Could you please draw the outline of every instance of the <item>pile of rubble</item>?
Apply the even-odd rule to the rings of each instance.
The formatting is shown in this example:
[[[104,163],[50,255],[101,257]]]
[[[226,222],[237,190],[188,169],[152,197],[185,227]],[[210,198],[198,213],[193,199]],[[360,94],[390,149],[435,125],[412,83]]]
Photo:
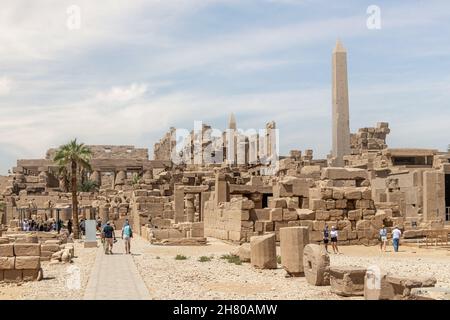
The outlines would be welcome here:
[[[362,296],[368,300],[405,300],[428,299],[441,299],[449,297],[447,293],[428,289],[435,287],[436,279],[432,278],[412,279],[396,276],[377,267],[367,268],[352,266],[331,266],[329,256],[324,247],[317,244],[309,244],[308,227],[287,227],[280,229],[280,242],[281,264],[289,276],[299,277],[304,276],[310,285],[319,286],[330,286],[331,292],[343,297]],[[275,233],[252,237],[250,243],[241,245],[233,254],[238,255],[244,262],[249,261],[253,267],[260,269],[277,269],[276,240]]]

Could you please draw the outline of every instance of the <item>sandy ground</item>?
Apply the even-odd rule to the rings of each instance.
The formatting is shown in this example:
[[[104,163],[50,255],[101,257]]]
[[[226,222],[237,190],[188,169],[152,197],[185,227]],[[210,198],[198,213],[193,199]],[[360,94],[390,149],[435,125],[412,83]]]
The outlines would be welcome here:
[[[280,267],[275,270],[259,270],[252,268],[247,262],[240,265],[231,264],[219,257],[230,252],[236,247],[211,238],[208,246],[200,247],[168,247],[151,245],[137,238],[134,242],[134,251],[139,253],[134,258],[139,270],[149,289],[150,293],[154,299],[344,299],[331,293],[329,287],[316,287],[308,285],[304,277],[294,278],[285,278],[285,271]],[[341,255],[330,254],[331,265],[342,265],[367,266],[380,265],[383,269],[402,276],[410,276],[414,277],[433,276],[437,278],[439,287],[450,287],[450,255],[448,250],[432,250],[403,246],[400,252],[395,253],[388,247],[389,252],[381,253],[378,247],[347,246],[341,248]],[[210,262],[198,262],[200,256],[214,257]],[[174,260],[177,253],[187,256],[188,260]]]
[[[95,259],[97,248],[83,248],[83,243],[75,243],[75,256],[72,263],[68,264],[64,264],[50,265],[50,263],[45,261],[41,263],[43,270],[44,277],[42,281],[30,282],[25,282],[21,284],[12,284],[0,283],[0,300],[15,299],[28,300],[32,299],[53,300],[74,300],[82,299],[87,282]],[[80,287],[77,289],[77,282],[70,280],[75,279],[77,267],[79,270]]]

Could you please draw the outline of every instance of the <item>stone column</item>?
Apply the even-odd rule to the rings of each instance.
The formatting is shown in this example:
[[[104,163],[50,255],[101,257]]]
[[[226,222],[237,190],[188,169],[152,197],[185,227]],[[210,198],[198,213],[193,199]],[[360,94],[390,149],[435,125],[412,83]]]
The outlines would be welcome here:
[[[119,171],[118,171],[115,177],[114,189],[115,187],[115,190],[117,186],[120,186],[120,188],[125,184],[126,178],[126,172],[125,170],[121,170]]]
[[[220,202],[228,202],[229,200],[229,195],[228,184],[226,180],[226,176],[224,174],[218,173],[217,175],[216,173],[215,184],[215,202],[217,206]]]
[[[440,220],[445,221],[445,175],[443,172],[435,171],[424,171],[423,174],[423,218],[425,221]]]
[[[186,194],[185,200],[186,199],[185,203],[186,219],[185,221],[188,222],[194,222],[195,214],[195,203],[194,205],[195,198],[194,194]]]
[[[99,215],[103,225],[105,223],[108,221],[109,217],[109,209],[110,205],[108,204],[106,204],[99,207]]]
[[[280,228],[280,242],[281,262],[283,267],[288,274],[295,276],[300,276],[304,272],[303,263],[303,256],[304,246],[309,243],[309,232],[308,227],[287,227],[285,228]]]
[[[89,178],[92,182],[96,183],[100,188],[101,185],[101,173],[100,175],[99,171],[93,171],[90,176]]]
[[[154,179],[153,178],[153,172],[150,168],[150,170],[145,170],[143,175],[143,179],[146,184],[150,184],[150,180]]]
[[[263,269],[277,269],[276,244],[276,238],[275,234],[269,234],[267,235],[259,236],[255,236],[250,238],[251,257],[251,265],[256,268]]]
[[[332,56],[332,148],[333,166],[344,166],[344,162],[343,157],[350,154],[350,138],[349,115],[348,83],[347,74],[347,53],[341,42],[338,40]]]
[[[174,195],[174,205],[175,215],[174,220],[175,218],[175,223],[184,222],[184,206],[185,208],[184,199],[184,187],[181,185],[175,186]]]

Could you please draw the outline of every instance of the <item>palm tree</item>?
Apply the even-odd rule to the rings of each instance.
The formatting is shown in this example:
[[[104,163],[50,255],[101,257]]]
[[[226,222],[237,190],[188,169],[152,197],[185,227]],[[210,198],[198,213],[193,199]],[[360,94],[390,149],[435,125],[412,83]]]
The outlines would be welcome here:
[[[55,155],[53,160],[58,164],[62,171],[65,171],[61,168],[70,166],[71,171],[70,175],[71,179],[72,207],[73,226],[74,238],[79,239],[78,207],[77,191],[78,187],[77,182],[77,176],[78,168],[83,168],[89,171],[91,170],[90,164],[91,152],[89,148],[82,143],[78,144],[76,138],[67,144],[60,146]]]

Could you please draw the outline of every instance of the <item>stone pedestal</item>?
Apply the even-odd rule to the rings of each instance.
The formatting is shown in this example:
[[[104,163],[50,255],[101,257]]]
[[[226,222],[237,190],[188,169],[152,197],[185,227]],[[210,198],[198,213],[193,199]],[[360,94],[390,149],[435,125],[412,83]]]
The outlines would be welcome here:
[[[289,227],[285,228],[280,228],[280,242],[281,260],[281,264],[288,274],[295,276],[299,276],[303,274],[304,270],[303,265],[303,254],[304,246],[309,243],[309,234],[308,227]]]
[[[251,263],[255,268],[264,269],[277,269],[276,244],[276,238],[275,234],[268,234],[270,235],[256,236],[250,238],[251,259]]]
[[[303,254],[303,260],[304,272],[307,282],[312,285],[317,286],[321,286],[330,285],[330,278],[329,271],[330,261],[329,256],[324,248],[319,245],[315,244],[309,244],[304,247]]]

